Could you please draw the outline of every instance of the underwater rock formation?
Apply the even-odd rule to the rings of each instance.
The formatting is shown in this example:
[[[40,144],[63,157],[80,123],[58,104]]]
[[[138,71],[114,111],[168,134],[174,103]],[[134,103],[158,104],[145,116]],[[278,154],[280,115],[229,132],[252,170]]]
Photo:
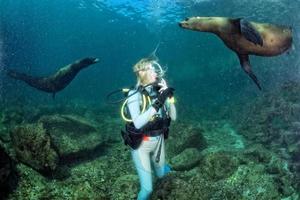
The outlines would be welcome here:
[[[199,162],[201,158],[201,155],[199,151],[195,148],[188,148],[176,156],[172,158],[170,163],[173,169],[177,171],[189,170],[195,167]]]
[[[10,134],[12,139],[13,147],[16,153],[16,156],[19,161],[25,164],[42,173],[48,174],[56,169],[59,161],[58,155],[51,144],[50,136],[46,132],[41,123],[36,124],[31,124],[21,125],[12,130]]]
[[[1,118],[0,120],[2,124],[8,127],[13,127],[20,124],[24,119],[24,112],[22,108],[18,106],[14,106],[16,107],[5,108],[1,114]]]
[[[154,191],[151,197],[151,200],[158,199],[170,200],[173,199],[188,199],[192,200],[197,199],[204,199],[206,198],[202,198],[205,194],[200,196],[200,190],[198,194],[198,192],[194,186],[190,185],[189,180],[185,180],[188,178],[185,178],[183,174],[172,173],[160,180],[159,181],[154,188]],[[202,185],[202,183],[200,179],[196,186],[198,186]],[[205,193],[204,189],[202,192]]]
[[[240,163],[239,162],[238,158],[233,154],[229,152],[224,152],[220,151],[218,152],[211,152],[207,153],[201,161],[200,166],[202,172],[204,176],[208,180],[213,181],[217,181],[226,178],[230,177],[237,169]]]
[[[216,199],[243,199],[247,200],[258,199],[265,200],[283,198],[298,199],[297,191],[293,184],[296,182],[287,163],[284,159],[273,152],[264,145],[252,140],[247,141],[238,134],[242,131],[237,131],[233,125],[225,121],[199,121],[182,121],[172,124],[169,138],[166,142],[166,150],[168,162],[174,170],[162,179],[155,179],[153,186],[154,190],[151,199],[197,199],[201,200]],[[34,125],[41,124],[44,132],[50,136],[51,147],[57,152],[59,159],[58,168],[68,166],[69,177],[60,181],[54,180],[49,181],[49,177],[44,177],[29,167],[19,163],[18,170],[21,175],[19,186],[13,194],[11,199],[31,198],[46,199],[135,199],[139,189],[139,183],[129,150],[122,142],[117,140],[107,146],[104,134],[111,134],[117,137],[120,121],[119,117],[108,117],[93,113],[81,115],[76,112],[67,112],[72,114],[56,114],[48,113],[40,118]],[[294,141],[294,135],[287,135],[290,142]],[[291,130],[297,130],[297,123],[293,123]]]
[[[164,199],[168,200],[175,199],[193,199],[197,200],[216,199],[246,199],[244,200],[260,199],[264,200],[284,198],[296,199],[298,198],[296,190],[292,187],[292,179],[291,174],[288,169],[286,169],[283,161],[274,155],[270,155],[270,160],[268,159],[264,160],[265,164],[253,157],[249,157],[253,149],[246,149],[245,151],[237,152],[227,152],[223,151],[215,152],[208,152],[203,155],[203,159],[191,170],[176,172],[172,172],[162,179],[157,182],[151,199]],[[267,149],[266,152],[261,152],[265,149],[260,149],[261,154],[266,154],[270,153]]]
[[[253,143],[263,144],[267,148],[276,153],[289,162],[288,164],[294,173],[294,175],[298,181],[295,181],[298,189],[300,190],[300,124],[300,83],[294,82],[286,82],[280,89],[270,93],[260,98],[249,106],[249,110],[243,115],[248,117],[244,118],[240,124],[239,131],[246,138]]]
[[[62,162],[65,163],[77,161],[81,159],[88,159],[92,156],[97,156],[103,150],[104,146],[103,134],[100,133],[95,125],[83,118],[79,116],[73,115],[47,115],[49,116],[44,116],[39,119],[39,122],[42,123],[45,128],[50,136],[53,145],[57,150]]]
[[[166,146],[167,152],[170,152],[170,156],[172,157],[179,154],[183,151],[188,148],[195,148],[199,150],[200,151],[206,148],[207,144],[206,140],[203,136],[203,131],[201,128],[190,125],[183,123],[178,123],[173,126],[172,126],[170,131],[169,138],[166,143]]]
[[[129,175],[125,175],[118,178],[113,185],[112,188],[111,195],[112,193],[112,199],[136,199],[139,188],[139,182],[138,177],[137,175],[127,174]]]
[[[17,184],[18,179],[16,173],[15,168],[15,164],[9,156],[5,151],[5,149],[0,145],[0,199],[4,199],[15,187]]]

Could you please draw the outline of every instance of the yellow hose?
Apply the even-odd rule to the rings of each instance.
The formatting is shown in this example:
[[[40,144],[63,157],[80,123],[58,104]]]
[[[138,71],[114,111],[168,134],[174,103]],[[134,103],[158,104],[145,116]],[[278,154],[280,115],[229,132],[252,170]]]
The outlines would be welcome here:
[[[124,113],[126,104],[127,104],[128,100],[127,98],[122,105],[121,110],[121,115],[124,121],[125,120],[127,122],[132,122],[133,120],[126,117]],[[141,113],[144,113],[146,108],[147,103],[146,98],[147,97],[143,94],[142,97],[143,100],[141,101],[143,102],[142,104],[143,106],[142,105],[142,109]],[[149,105],[151,104],[151,100],[149,96],[147,96],[148,97],[147,99],[149,103]]]

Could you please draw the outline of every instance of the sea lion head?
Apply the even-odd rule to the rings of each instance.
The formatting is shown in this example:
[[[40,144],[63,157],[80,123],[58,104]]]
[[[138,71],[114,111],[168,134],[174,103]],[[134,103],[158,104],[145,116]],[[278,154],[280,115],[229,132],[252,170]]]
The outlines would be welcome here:
[[[81,70],[82,69],[87,67],[91,65],[99,62],[99,59],[94,57],[88,57],[81,59],[76,61],[76,62],[71,65],[73,69]]]
[[[88,57],[86,58],[85,58],[81,60],[80,59],[80,63],[85,65],[89,65],[99,62],[99,59],[97,58],[92,57]]]
[[[219,21],[223,19],[220,17],[201,17],[197,16],[199,17],[193,17],[187,18],[179,23],[179,26],[183,28],[197,31],[208,32],[213,32],[216,28],[216,26],[221,22]]]

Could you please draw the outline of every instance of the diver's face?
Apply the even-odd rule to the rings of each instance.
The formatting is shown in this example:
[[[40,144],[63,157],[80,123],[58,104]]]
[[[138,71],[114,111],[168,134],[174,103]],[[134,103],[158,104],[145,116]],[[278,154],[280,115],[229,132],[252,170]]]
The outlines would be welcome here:
[[[138,71],[138,74],[140,78],[142,84],[145,85],[150,84],[156,81],[157,77],[157,73],[155,71],[154,66],[153,68],[152,64],[148,64],[143,70]]]

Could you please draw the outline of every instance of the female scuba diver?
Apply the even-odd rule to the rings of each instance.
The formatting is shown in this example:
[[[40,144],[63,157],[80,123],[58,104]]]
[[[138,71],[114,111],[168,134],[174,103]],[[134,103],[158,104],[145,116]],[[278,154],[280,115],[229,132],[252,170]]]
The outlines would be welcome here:
[[[123,139],[132,149],[131,153],[140,181],[140,189],[137,200],[145,200],[149,198],[153,190],[152,181],[152,166],[157,177],[161,178],[170,171],[170,167],[165,162],[165,148],[164,141],[168,136],[170,121],[176,119],[176,111],[173,94],[174,89],[167,86],[166,82],[163,78],[164,72],[161,67],[156,61],[143,58],[133,66],[133,70],[136,74],[137,78],[137,83],[135,88],[129,91],[126,106],[127,111],[131,119],[127,119],[126,130],[122,132]]]

